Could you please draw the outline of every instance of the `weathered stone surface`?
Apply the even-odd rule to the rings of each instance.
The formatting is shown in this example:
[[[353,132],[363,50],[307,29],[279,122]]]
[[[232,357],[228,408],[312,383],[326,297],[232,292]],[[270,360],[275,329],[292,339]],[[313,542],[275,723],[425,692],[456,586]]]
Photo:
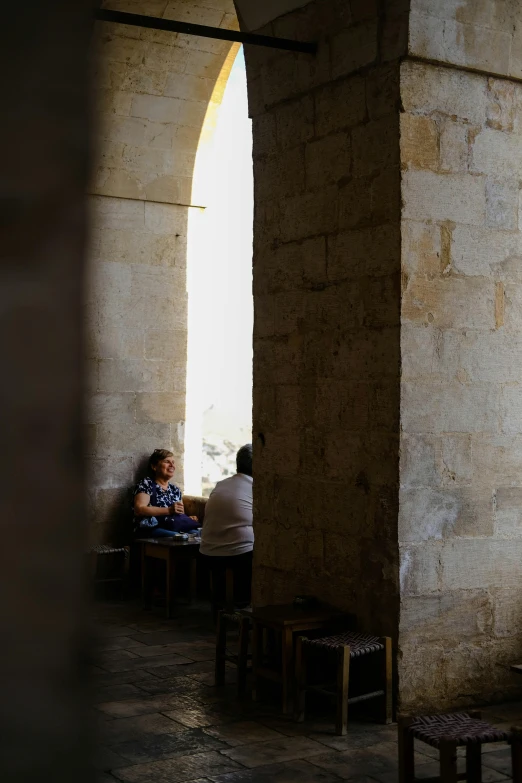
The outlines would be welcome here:
[[[480,226],[484,224],[485,210],[485,201],[484,182],[482,178],[466,174],[449,174],[441,175],[429,171],[415,170],[404,172],[403,179],[404,218],[418,220],[430,219],[438,221],[450,220],[460,223]]]
[[[410,168],[437,170],[439,166],[439,135],[437,126],[434,120],[424,116],[403,113],[401,117],[401,158],[403,166]]]

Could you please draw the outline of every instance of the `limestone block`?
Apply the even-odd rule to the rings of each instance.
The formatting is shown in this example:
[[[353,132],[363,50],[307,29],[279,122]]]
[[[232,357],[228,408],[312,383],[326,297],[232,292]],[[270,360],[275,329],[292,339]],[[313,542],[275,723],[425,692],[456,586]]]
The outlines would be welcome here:
[[[186,235],[187,227],[187,211],[185,207],[176,205],[146,203],[144,206],[144,220],[146,230],[158,235]]]
[[[365,229],[344,232],[328,237],[328,278],[333,281],[366,275],[378,276],[392,273],[398,269],[400,250],[400,234],[399,227],[395,224],[387,224]]]
[[[450,120],[446,120],[442,125],[440,140],[441,169],[444,171],[457,172],[463,172],[468,170],[469,162],[469,126]]]
[[[118,90],[122,89],[125,79],[128,67],[130,67],[123,63],[110,61],[104,62],[99,61],[95,63],[93,77],[97,86],[97,89]]]
[[[403,322],[401,334],[402,379],[406,381],[413,380],[436,382],[442,382],[455,377],[460,367],[460,335],[452,331],[442,331],[433,328],[427,324],[422,325],[415,323]]]
[[[341,133],[334,135],[330,135],[317,141],[310,142],[306,147],[306,188],[310,190],[323,187],[332,184],[349,175],[352,163],[351,142],[349,135],[345,133]]]
[[[338,214],[337,187],[327,187],[322,190],[295,196],[283,200],[281,207],[282,219],[281,232],[281,239],[285,242],[302,239],[316,235],[335,231],[337,227]]]
[[[295,379],[300,376],[303,347],[303,338],[299,335],[292,335],[282,339],[254,339],[254,351],[257,357],[257,361],[254,365],[254,389],[259,381],[263,385],[270,383],[278,384],[283,383],[295,383]]]
[[[161,359],[170,360],[180,364],[186,361],[187,353],[187,330],[171,330],[157,329],[152,328],[147,330],[144,336],[145,342],[145,359]]]
[[[439,166],[439,136],[437,126],[433,119],[423,116],[403,113],[400,118],[400,135],[401,163],[402,167],[437,170]]]
[[[400,385],[398,381],[392,381],[376,385],[372,390],[371,396],[369,417],[373,427],[377,429],[382,429],[392,432],[398,432],[400,421]]]
[[[336,131],[356,126],[365,120],[367,112],[365,90],[365,81],[362,77],[357,75],[341,81],[325,85],[315,93],[315,111],[316,133],[320,136]]]
[[[97,112],[114,114],[124,116],[129,116],[131,109],[133,96],[129,93],[124,93],[116,89],[100,88],[97,85],[92,92],[92,101],[93,109]]]
[[[402,190],[404,205],[404,218],[418,220],[451,221],[479,226],[483,225],[485,216],[485,191],[483,178],[467,174],[437,174],[430,171],[418,170],[411,170],[403,173]]]
[[[438,487],[441,481],[438,469],[438,459],[440,448],[439,440],[431,435],[412,435],[403,433],[401,439],[400,470],[400,482],[402,488],[407,489],[418,487]]]
[[[215,8],[202,3],[192,3],[188,4],[182,0],[170,0],[164,12],[164,18],[189,22],[197,24],[212,26],[219,26],[223,20],[224,13],[222,8]]]
[[[283,335],[287,335],[297,331],[302,331],[302,326],[306,316],[307,308],[307,298],[311,295],[307,292],[298,291],[296,292],[285,292],[274,295],[274,333],[279,336]]]
[[[489,382],[494,383],[517,383],[522,382],[522,334],[510,334],[502,330],[487,332],[470,332],[462,337],[459,348],[459,364],[473,383]]]
[[[417,322],[428,322],[439,328],[469,328],[486,329],[495,327],[495,287],[489,279],[474,277],[465,279],[450,277],[445,279],[433,280],[412,279],[403,295],[402,319]]]
[[[130,230],[106,229],[99,232],[99,248],[89,256],[94,261],[99,261],[132,264],[143,264],[153,266],[177,266],[184,268],[186,261],[186,227],[182,234],[176,237],[176,234],[158,235]]]
[[[305,149],[300,146],[286,151],[283,156],[279,153],[265,156],[257,163],[262,169],[262,176],[258,178],[256,192],[258,199],[271,199],[294,195],[305,190],[305,178],[306,174],[305,163]],[[285,176],[280,176],[284,167]],[[324,177],[321,168],[320,175]]]
[[[446,22],[444,26],[444,51],[442,59],[453,64],[474,68],[487,72],[502,75],[509,73],[512,30],[507,31],[487,29],[475,25],[463,24],[458,22]]]
[[[96,126],[97,131],[101,138],[138,146],[144,143],[146,137],[147,121],[143,119],[131,117],[124,117],[108,113],[98,115]]]
[[[348,281],[339,284],[334,287],[328,287],[323,290],[317,290],[307,294],[301,316],[304,320],[303,328],[319,330],[328,330],[336,328],[341,331],[360,327],[363,321],[364,307],[358,282]]]
[[[520,568],[520,559],[522,555],[522,538],[509,540],[479,539],[467,539],[463,538],[448,541],[444,543],[441,557],[443,582],[447,590],[464,589],[483,589],[489,587],[519,589],[522,585],[522,572]]]
[[[400,98],[400,73],[398,65],[395,63],[383,66],[378,66],[370,71],[366,79],[366,96],[368,112],[370,119],[375,120],[383,116],[388,115],[398,110]]]
[[[518,79],[522,79],[522,29],[519,29],[514,32],[512,43],[510,62],[510,68],[509,72],[511,76]]]
[[[493,493],[472,488],[438,489],[424,488],[402,489],[400,496],[399,537],[402,543],[435,540],[447,540],[459,536],[492,536],[494,531],[493,516]]]
[[[102,359],[99,363],[99,389],[101,393],[110,394],[128,392],[160,392],[173,391],[184,392],[186,371],[184,365],[176,365],[173,361],[169,362],[153,360],[138,360],[128,359],[124,360]]]
[[[315,333],[305,336],[304,341],[303,370],[311,374],[327,378],[346,379],[352,380],[356,377],[358,382],[381,381],[385,378],[397,378],[399,363],[399,345],[400,335],[398,326],[376,330],[369,329],[365,331],[355,330],[342,335],[332,330],[323,333],[319,342]]]
[[[516,487],[500,487],[496,490],[495,497],[495,533],[497,537],[506,538],[519,538],[522,534],[522,488]]]
[[[331,45],[332,59],[332,75],[334,79],[344,76],[372,63],[376,60],[378,52],[378,26],[376,18],[347,28],[332,37]]]
[[[130,456],[116,456],[109,458],[91,458],[88,462],[89,485],[99,489],[103,489],[127,487],[132,485],[134,479],[135,463],[134,457]]]
[[[476,172],[482,172],[498,179],[511,179],[515,172],[522,171],[522,147],[518,135],[506,133],[485,127],[478,135],[475,140],[472,151],[472,169]]]
[[[171,72],[179,74],[183,73],[190,55],[189,49],[171,45],[172,41],[177,39],[172,34],[168,34],[168,43],[157,40],[145,43],[144,42],[145,50],[139,62],[148,69],[167,73]]]
[[[522,280],[522,235],[518,233],[508,233],[480,227],[457,225],[452,234],[452,265],[458,274],[491,276],[507,280]]]
[[[439,470],[441,478],[441,484],[448,487],[470,485],[473,477],[472,458],[472,440],[470,435],[444,435],[441,440],[441,448]]]
[[[440,540],[407,545],[400,543],[399,547],[400,559],[400,583],[401,599],[417,595],[426,595],[439,592],[441,586],[440,575],[440,560],[443,544]]]
[[[476,639],[491,634],[493,619],[493,607],[491,598],[487,590],[457,591],[440,595],[408,597],[401,602],[400,629],[402,644],[432,642],[454,644],[455,640]]]
[[[121,89],[127,92],[136,94],[155,95],[163,95],[167,81],[167,73],[147,68],[141,64],[137,66],[127,66],[124,78],[121,85]]]
[[[300,451],[299,438],[299,431],[291,430],[287,430],[284,432],[265,432],[264,460],[271,466],[276,475],[290,477],[295,476],[299,471],[299,455]]]
[[[260,155],[270,154],[275,151],[277,144],[276,119],[275,112],[266,112],[265,114],[253,115],[252,129],[253,137],[253,154],[254,158]]]
[[[138,458],[148,456],[157,448],[164,448],[172,450],[171,429],[171,424],[152,420],[141,423],[135,423],[128,427],[124,427],[116,421],[106,428],[97,427],[96,446],[98,454],[115,456],[132,454]],[[181,482],[181,476],[176,474],[176,481]],[[178,462],[181,467],[182,462],[178,458]]]
[[[496,130],[505,131],[512,131],[514,126],[514,116],[515,108],[514,103],[515,89],[515,85],[509,81],[490,78],[488,81],[487,126]]]
[[[254,261],[256,271],[255,275],[254,286],[255,291],[291,290],[303,287],[307,288],[326,282],[326,242],[324,237],[318,237],[312,239],[280,245],[276,250],[269,249],[262,264],[260,256]],[[258,268],[260,273],[256,274]]]
[[[180,74],[176,73],[168,76],[163,90],[163,94],[170,97],[181,98],[185,100],[200,101],[210,101],[215,88],[215,81],[210,78],[206,78],[184,73]]]
[[[494,636],[501,638],[506,638],[516,636],[520,636],[522,632],[522,601],[519,589],[490,589],[493,603],[494,621]]]
[[[399,673],[401,684],[399,701],[400,709],[415,712],[435,710],[440,709],[441,702],[445,704],[447,696],[446,675],[447,664],[443,645],[431,642],[427,644],[417,644],[413,641],[403,644],[401,640],[400,646],[401,654],[399,660]]]
[[[522,486],[522,437],[518,435],[508,435],[504,434],[486,435],[478,434],[472,436],[472,450],[473,468],[475,476],[485,476],[492,486],[500,487],[512,486],[517,487]]]
[[[86,354],[87,358],[101,359],[106,358],[114,359],[119,358],[128,359],[132,358],[136,359],[144,358],[144,337],[142,329],[133,329],[122,325],[118,326],[105,326],[103,317],[100,323],[88,326],[86,332]]]
[[[122,159],[123,166],[129,171],[143,171],[150,173],[162,174],[170,170],[176,165],[179,158],[183,159],[184,155],[174,155],[172,151],[168,150],[154,149],[148,149],[142,146],[136,146],[126,145],[123,150]]]
[[[187,327],[187,298],[185,276],[182,270],[170,268],[138,266],[132,268],[131,290],[129,302],[130,313],[135,323],[141,324],[150,328],[162,328],[167,332],[171,330],[178,330],[185,331]]]
[[[353,178],[339,188],[339,230],[360,228],[368,226],[373,223],[372,202],[372,180],[369,176],[362,178]]]
[[[214,53],[199,51],[192,51],[187,61],[185,68],[185,73],[205,78],[217,80],[221,73],[223,66],[223,61],[221,57],[217,57]]]
[[[180,119],[183,106],[182,101],[176,98],[142,94],[138,94],[133,97],[130,114],[134,117],[138,117],[164,123],[175,123]]]
[[[187,176],[181,177],[159,176],[146,184],[144,188],[145,198],[153,202],[171,204],[179,206],[191,206],[192,178]],[[143,178],[147,179],[146,173]]]
[[[138,230],[145,228],[145,205],[139,202],[114,198],[91,197],[90,202],[92,220],[99,229]]]
[[[396,115],[388,115],[379,119],[353,129],[352,134],[353,174],[357,177],[363,177],[393,166],[398,165],[400,153],[399,148],[399,125]]]
[[[464,385],[455,381],[451,383],[442,383],[435,387],[431,384],[403,382],[402,413],[402,424],[404,431],[414,433],[496,433],[498,428],[498,418],[500,410],[500,390],[497,384],[486,384],[479,386]]]
[[[115,35],[104,35],[96,34],[94,44],[96,56],[102,61],[104,66],[110,61],[132,65],[138,65],[142,62],[142,58],[146,55],[148,48],[145,42],[125,36]]]
[[[400,298],[401,294],[400,275],[398,271],[393,274],[386,276],[362,278],[360,282],[364,314],[363,321],[365,326],[373,328],[398,325],[400,321]],[[357,314],[358,308],[354,306],[353,311]]]
[[[408,50],[409,26],[409,13],[410,9],[408,3],[398,0],[398,2],[389,6],[389,11],[381,32],[380,53],[382,62],[394,61],[396,62],[405,56]]]
[[[486,225],[491,228],[496,228],[508,230],[516,230],[518,226],[519,192],[519,184],[517,180],[496,180],[489,177],[486,182]]]
[[[429,0],[412,0],[411,8],[417,12],[443,20],[457,19],[460,23],[499,30],[508,32],[512,30],[517,18],[517,2],[499,2],[474,3],[470,5],[463,6],[459,0],[438,0],[437,4]]]
[[[93,395],[89,398],[89,420],[102,432],[111,429],[115,432],[119,428],[127,429],[132,426],[135,420],[135,396],[132,391],[131,393],[115,394],[109,394],[101,393]]]
[[[275,400],[276,388],[273,386],[263,386],[259,385],[255,387],[253,398],[253,417],[257,424],[258,429],[263,432],[265,429],[269,429],[273,424],[276,414]]]
[[[275,306],[276,298],[272,293],[266,294],[256,293],[254,304],[254,333],[257,338],[271,337],[275,335]]]
[[[428,60],[437,61],[445,61],[445,56],[444,25],[435,17],[427,16],[423,14],[417,13],[412,8],[409,21],[409,54]]]
[[[401,175],[398,163],[386,168],[382,168],[379,172],[373,179],[371,185],[371,209],[372,221],[374,225],[392,222],[399,222],[401,213],[401,201],[400,197],[401,185]],[[394,148],[398,149],[398,145]]]
[[[430,114],[436,112],[458,120],[467,122],[482,127],[486,118],[486,93],[487,83],[484,77],[454,69],[441,68],[431,65],[404,61],[401,66],[401,97],[405,112]]]
[[[522,287],[518,281],[515,283],[508,283],[505,287],[505,303],[504,321],[506,330],[517,334],[520,330],[520,308],[522,301]],[[512,268],[519,274],[520,258],[513,259],[514,263]]]
[[[439,278],[445,271],[450,260],[450,253],[444,254],[441,227],[428,222],[419,222],[402,220],[402,263],[403,285],[407,287],[410,279],[418,277],[430,279]]]
[[[281,148],[285,150],[307,141],[313,137],[314,133],[314,108],[312,96],[308,95],[303,98],[278,107],[276,115],[277,129],[277,140]]]
[[[512,435],[522,433],[522,386],[517,383],[515,384],[505,385],[502,387],[501,408],[501,428],[503,433]]]

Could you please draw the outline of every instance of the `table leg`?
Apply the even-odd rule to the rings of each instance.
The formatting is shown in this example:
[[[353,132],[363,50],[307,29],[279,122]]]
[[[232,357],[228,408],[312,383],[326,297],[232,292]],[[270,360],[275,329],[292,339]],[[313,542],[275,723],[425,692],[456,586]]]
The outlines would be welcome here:
[[[197,561],[196,557],[191,557],[189,563],[189,593],[188,600],[189,604],[193,603],[197,597]]]
[[[141,550],[141,570],[142,592],[142,603],[145,608],[150,608],[150,593],[149,589],[150,585],[150,575],[147,568],[147,558],[145,555],[145,545],[142,545]]]
[[[171,616],[171,608],[174,590],[175,564],[174,565],[173,551],[169,550],[169,555],[166,561],[166,616],[168,620]]]
[[[282,666],[283,714],[289,714],[292,710],[293,689],[294,667],[294,659],[293,636],[292,630],[288,628],[284,628],[282,632]]]

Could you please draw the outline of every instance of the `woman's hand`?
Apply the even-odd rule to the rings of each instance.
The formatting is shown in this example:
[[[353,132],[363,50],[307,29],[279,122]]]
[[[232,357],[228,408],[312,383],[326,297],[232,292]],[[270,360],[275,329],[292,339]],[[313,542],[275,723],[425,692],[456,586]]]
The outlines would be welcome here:
[[[182,502],[176,502],[171,506],[169,508],[169,514],[184,514],[184,506]]]

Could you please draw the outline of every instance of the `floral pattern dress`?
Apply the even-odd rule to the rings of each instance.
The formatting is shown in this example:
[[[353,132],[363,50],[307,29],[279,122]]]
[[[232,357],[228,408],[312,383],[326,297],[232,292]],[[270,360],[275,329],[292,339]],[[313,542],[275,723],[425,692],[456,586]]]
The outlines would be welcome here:
[[[151,478],[147,477],[140,481],[134,489],[133,498],[139,493],[146,493],[151,497],[155,491],[156,499],[154,506],[164,508],[170,508],[174,503],[182,501],[182,493],[179,487],[173,484],[169,484],[168,488],[164,489],[155,482]],[[158,527],[158,519],[155,517],[146,517],[142,518],[134,516],[134,523],[135,529],[144,528],[151,528]]]

